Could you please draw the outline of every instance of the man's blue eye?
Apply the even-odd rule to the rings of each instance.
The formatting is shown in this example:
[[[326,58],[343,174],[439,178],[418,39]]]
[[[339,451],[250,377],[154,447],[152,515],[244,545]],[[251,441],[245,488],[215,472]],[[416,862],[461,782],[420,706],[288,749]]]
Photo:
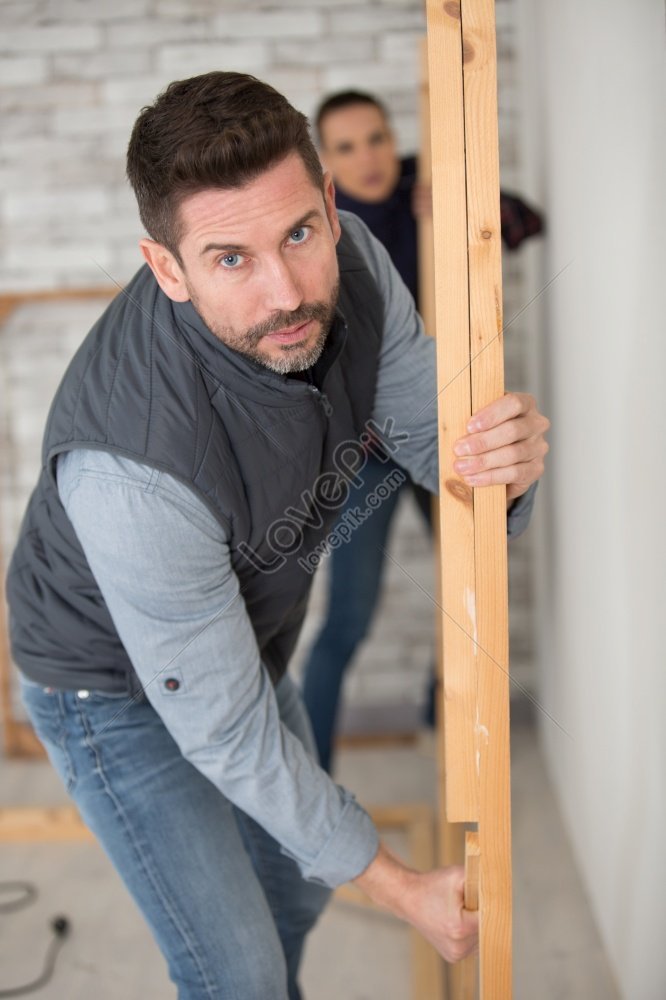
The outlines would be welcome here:
[[[300,227],[292,232],[290,237],[293,242],[298,243],[303,242],[306,238],[308,234],[308,227]]]
[[[241,259],[239,254],[233,253],[235,254],[229,254],[220,259],[224,266],[230,269],[233,269]]]

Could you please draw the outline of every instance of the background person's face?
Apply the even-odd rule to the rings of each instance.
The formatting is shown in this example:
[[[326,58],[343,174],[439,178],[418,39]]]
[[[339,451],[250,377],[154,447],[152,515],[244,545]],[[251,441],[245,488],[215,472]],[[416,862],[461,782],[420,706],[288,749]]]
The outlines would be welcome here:
[[[313,183],[300,157],[295,153],[240,189],[202,191],[185,199],[179,210],[185,231],[179,247],[183,263],[182,281],[187,294],[172,297],[189,298],[210,330],[228,346],[281,373],[304,370],[314,363],[321,353],[333,318],[338,292],[338,267],[335,247],[340,232],[329,179],[325,196]]]
[[[361,201],[374,202],[383,200],[391,194],[397,183],[400,172],[400,164],[393,134],[381,111],[372,105],[358,104],[332,111],[324,117],[320,126],[321,154],[327,169],[332,173],[335,184],[347,194]]]

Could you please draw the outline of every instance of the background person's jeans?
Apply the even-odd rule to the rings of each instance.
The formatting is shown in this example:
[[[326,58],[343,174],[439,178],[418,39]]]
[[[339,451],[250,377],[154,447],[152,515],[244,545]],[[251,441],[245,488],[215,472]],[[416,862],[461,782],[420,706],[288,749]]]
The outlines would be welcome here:
[[[21,693],[28,715],[55,768],[87,825],[95,834],[142,911],[165,958],[181,1000],[301,1000],[296,976],[305,938],[330,897],[330,889],[303,879],[295,862],[281,853],[278,843],[245,814],[235,808],[182,754],[144,693],[130,704],[124,695],[52,690],[27,681],[21,674]],[[314,754],[311,730],[298,691],[287,675],[275,687],[282,720]]]
[[[348,542],[331,551],[329,558],[328,596],[325,620],[307,657],[302,677],[303,699],[311,720],[321,766],[330,773],[332,769],[332,751],[344,675],[360,643],[368,633],[378,602],[390,529],[400,495],[407,486],[411,487],[420,510],[429,528],[431,523],[431,494],[406,478],[405,483],[388,496],[353,533]],[[390,460],[382,462],[370,454],[361,472],[363,484],[353,488],[339,518],[356,507],[366,510],[368,494],[374,491],[383,480],[400,467]]]

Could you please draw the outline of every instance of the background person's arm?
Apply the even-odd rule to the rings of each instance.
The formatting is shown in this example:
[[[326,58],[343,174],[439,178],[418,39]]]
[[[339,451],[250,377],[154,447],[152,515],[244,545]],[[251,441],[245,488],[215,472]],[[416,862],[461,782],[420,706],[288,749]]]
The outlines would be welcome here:
[[[385,320],[373,413],[373,418],[380,427],[389,419],[394,420],[396,432],[406,432],[410,436],[391,457],[408,471],[412,479],[434,493],[438,492],[437,382],[436,375],[435,340],[426,334],[412,297],[382,244],[375,239],[361,220],[346,213],[341,213],[341,220],[355,240],[380,288],[385,305]],[[507,533],[510,538],[518,536],[529,524],[537,486],[535,482],[520,496],[508,504]]]

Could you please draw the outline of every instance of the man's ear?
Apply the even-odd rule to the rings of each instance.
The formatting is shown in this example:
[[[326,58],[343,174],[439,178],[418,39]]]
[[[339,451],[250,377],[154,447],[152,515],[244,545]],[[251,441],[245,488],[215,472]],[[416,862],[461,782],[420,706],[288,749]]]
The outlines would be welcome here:
[[[331,172],[327,171],[324,175],[324,197],[326,213],[333,235],[335,243],[339,241],[341,234],[341,229],[335,202],[335,190]]]
[[[168,249],[152,239],[140,239],[139,246],[144,257],[164,293],[172,300],[181,302],[188,301],[190,297],[182,269],[173,255]]]

